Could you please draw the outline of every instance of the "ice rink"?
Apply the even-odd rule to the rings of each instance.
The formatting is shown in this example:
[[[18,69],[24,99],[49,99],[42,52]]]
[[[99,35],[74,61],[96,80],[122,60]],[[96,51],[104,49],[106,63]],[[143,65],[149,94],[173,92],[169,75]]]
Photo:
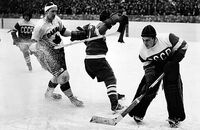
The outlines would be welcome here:
[[[139,126],[128,116],[127,116],[115,126],[111,126],[92,123],[89,122],[93,115],[102,115],[106,116],[110,115],[110,104],[106,94],[106,89],[103,83],[98,83],[90,78],[85,71],[84,64],[85,50],[85,46],[83,43],[65,48],[67,68],[70,74],[70,83],[75,96],[84,101],[84,107],[80,108],[74,107],[67,98],[61,93],[59,86],[56,88],[56,92],[62,94],[63,98],[59,101],[49,101],[44,99],[44,94],[51,76],[48,72],[42,69],[36,58],[32,54],[31,59],[33,68],[33,72],[29,72],[25,64],[22,54],[18,48],[12,44],[12,40],[10,34],[7,33],[8,29],[0,29],[0,36],[1,39],[0,44],[0,130],[81,130],[136,130],[166,130],[170,129],[166,120],[168,118],[165,98],[162,89],[160,89],[156,98],[155,98],[150,106],[144,119],[144,124]],[[126,98],[123,103],[126,105],[130,104],[135,93],[138,85],[143,75],[142,65],[139,60],[138,55],[140,46],[142,43],[141,39],[130,37],[129,38],[125,37],[123,41],[127,42],[123,44],[117,43],[118,37],[114,36],[115,37],[108,37],[107,40],[109,51],[107,55],[107,59],[112,67],[116,75],[118,84],[118,92],[126,94]],[[181,63],[181,71],[184,88],[184,99],[186,115],[186,119],[177,130],[200,130],[200,93],[200,44],[197,42],[192,42],[188,41],[189,47],[186,56]],[[64,39],[66,44],[69,39]]]

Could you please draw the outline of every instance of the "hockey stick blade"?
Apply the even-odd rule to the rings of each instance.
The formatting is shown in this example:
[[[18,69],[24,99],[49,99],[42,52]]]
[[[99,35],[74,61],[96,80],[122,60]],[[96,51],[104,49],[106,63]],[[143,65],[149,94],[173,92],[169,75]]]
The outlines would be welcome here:
[[[115,125],[123,119],[123,117],[125,117],[136,105],[140,102],[144,95],[142,95],[140,96],[133,101],[129,107],[128,107],[121,113],[116,117],[114,118],[108,118],[97,116],[93,116],[91,120],[90,121],[90,122],[104,124],[109,125],[113,125],[113,126]]]
[[[120,119],[120,116],[119,116],[115,118],[108,118],[97,116],[93,116],[91,120],[90,121],[90,122],[95,123],[105,124],[108,125],[113,125],[113,126],[117,124],[116,121],[119,117]],[[123,118],[122,116],[121,118]]]
[[[145,95],[146,94],[143,94],[141,95],[134,100],[125,110],[116,117],[114,118],[108,118],[97,116],[93,116],[91,120],[90,121],[90,122],[104,124],[109,125],[113,125],[113,126],[115,125],[119,122],[133,109],[142,99]],[[163,72],[158,78],[149,88],[152,88],[153,87],[163,78],[164,74]]]
[[[78,41],[75,41],[68,44],[61,44],[54,47],[54,49],[59,49],[65,47],[66,47],[77,44],[85,42],[88,42],[94,40],[100,39],[105,37],[112,36],[119,34],[119,32],[113,32],[115,33],[111,33],[106,35],[99,35],[99,36],[86,39]]]

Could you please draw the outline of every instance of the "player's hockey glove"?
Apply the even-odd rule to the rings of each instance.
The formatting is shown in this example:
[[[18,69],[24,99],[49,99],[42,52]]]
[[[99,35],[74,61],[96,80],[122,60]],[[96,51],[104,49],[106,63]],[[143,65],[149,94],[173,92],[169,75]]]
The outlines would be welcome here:
[[[80,40],[87,39],[89,35],[89,24],[88,24],[83,27],[78,26],[76,31],[72,31],[71,34],[71,39],[69,40],[73,41],[76,40]]]
[[[117,13],[115,13],[111,15],[110,18],[106,19],[104,22],[106,25],[108,29],[109,29],[118,22],[122,21],[122,17]]]
[[[155,70],[155,66],[150,66],[146,68],[145,69],[145,77],[146,83],[143,87],[141,91],[141,94],[143,94],[147,92],[149,93],[150,92],[149,88],[154,81],[155,81],[156,77]]]
[[[164,65],[163,69],[164,73],[168,73],[169,71],[173,70],[173,67],[177,64],[184,58],[184,54],[181,53],[177,51],[177,52],[174,53],[168,62]]]

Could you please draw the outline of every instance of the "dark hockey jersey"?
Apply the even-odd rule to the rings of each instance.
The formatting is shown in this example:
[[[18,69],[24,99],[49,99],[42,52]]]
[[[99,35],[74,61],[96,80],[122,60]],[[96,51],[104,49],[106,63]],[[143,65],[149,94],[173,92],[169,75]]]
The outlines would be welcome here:
[[[15,27],[15,28],[18,32],[18,38],[23,39],[30,39],[31,38],[34,27],[34,23],[31,21],[28,22],[24,20],[20,20],[22,21],[17,22],[14,27]]]
[[[106,55],[107,51],[108,53],[108,48],[106,43],[106,39],[105,37],[100,39],[89,41],[90,42],[85,42],[86,48],[86,54],[89,55]],[[98,35],[96,35],[97,33],[98,27],[101,26],[101,21],[97,26],[93,25],[90,25],[90,28],[95,28],[90,30],[93,31],[95,32],[91,32],[89,37],[94,37]]]

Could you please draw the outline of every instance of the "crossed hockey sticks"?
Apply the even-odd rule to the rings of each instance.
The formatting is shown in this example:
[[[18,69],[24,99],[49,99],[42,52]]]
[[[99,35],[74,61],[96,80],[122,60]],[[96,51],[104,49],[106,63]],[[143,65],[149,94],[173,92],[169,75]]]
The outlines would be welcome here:
[[[114,126],[119,122],[133,109],[141,100],[146,94],[147,93],[145,93],[141,95],[134,100],[125,110],[116,117],[114,118],[108,118],[97,116],[93,116],[90,121],[90,122],[95,123],[105,124],[108,125],[112,125]],[[164,76],[164,73],[162,73],[151,85],[149,88],[151,88],[155,86]]]
[[[119,32],[113,32],[115,33],[111,33],[106,35],[99,35],[99,36],[86,39],[78,41],[75,41],[68,44],[60,44],[54,47],[54,49],[59,49],[65,47],[66,47],[77,44],[90,41],[95,40],[106,37],[111,36],[113,36],[119,34]]]

